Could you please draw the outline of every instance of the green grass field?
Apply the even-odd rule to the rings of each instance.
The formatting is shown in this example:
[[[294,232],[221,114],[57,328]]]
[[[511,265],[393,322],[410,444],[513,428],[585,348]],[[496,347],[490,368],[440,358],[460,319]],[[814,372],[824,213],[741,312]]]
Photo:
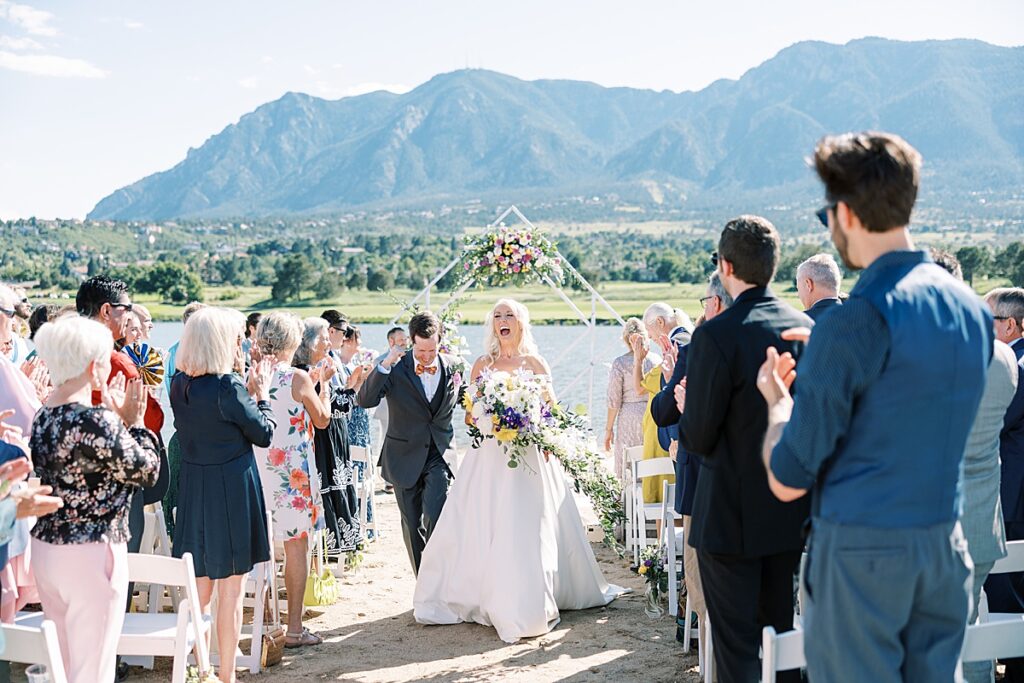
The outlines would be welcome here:
[[[326,308],[336,308],[344,312],[353,320],[364,323],[387,323],[398,314],[399,308],[389,296],[381,292],[345,291],[336,298],[328,300],[308,299],[281,305],[269,300],[270,287],[208,287],[205,291],[205,302],[238,309],[244,312],[278,309],[290,310],[301,316],[317,315]],[[534,323],[575,323],[578,319],[576,313],[549,286],[535,285],[525,288],[498,288],[470,289],[460,308],[466,323],[480,323],[496,299],[503,297],[515,298],[528,306]],[[699,300],[705,293],[705,285],[621,282],[608,282],[600,285],[597,290],[623,318],[640,315],[651,302],[662,301],[680,307],[696,320],[701,311]],[[156,320],[174,320],[180,318],[182,306],[164,303],[152,295],[141,295],[133,298],[148,307]],[[592,302],[588,293],[566,291],[567,296],[589,317]],[[776,284],[772,287],[779,296],[800,309],[794,285]],[[976,280],[974,289],[980,294],[1009,283],[1001,279]],[[434,290],[430,302],[433,309],[438,310],[448,301],[449,293]],[[63,305],[73,302],[73,292],[68,299],[33,298],[34,303],[52,303]],[[391,293],[398,299],[409,301],[419,292],[399,289]],[[609,323],[614,317],[598,302],[597,320]],[[857,280],[849,279],[844,282],[844,291],[848,291]]]

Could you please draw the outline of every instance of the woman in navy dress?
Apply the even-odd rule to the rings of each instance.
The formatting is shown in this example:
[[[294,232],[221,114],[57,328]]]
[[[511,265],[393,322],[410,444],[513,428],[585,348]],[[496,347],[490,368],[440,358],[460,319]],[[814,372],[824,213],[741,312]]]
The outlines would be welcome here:
[[[213,590],[218,591],[218,608],[214,620],[221,656],[219,676],[226,683],[235,683],[235,655],[241,627],[244,578],[255,564],[269,560],[271,556],[262,488],[252,446],[269,446],[275,427],[269,404],[271,365],[265,361],[252,366],[247,384],[241,381],[244,318],[238,311],[209,307],[196,312],[187,322],[176,356],[177,374],[171,382],[170,399],[181,452],[178,501],[173,549],[175,558],[191,552],[194,562],[202,611],[209,612]]]

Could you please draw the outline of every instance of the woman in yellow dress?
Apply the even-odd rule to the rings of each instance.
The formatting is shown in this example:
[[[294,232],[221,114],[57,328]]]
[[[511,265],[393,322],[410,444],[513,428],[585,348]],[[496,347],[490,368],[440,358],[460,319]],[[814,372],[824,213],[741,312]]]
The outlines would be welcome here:
[[[643,445],[643,459],[669,457],[669,453],[661,447],[658,437],[658,428],[653,419],[650,408],[654,397],[661,389],[663,381],[663,370],[661,364],[654,365],[648,372],[644,373],[644,362],[648,353],[648,339],[646,334],[637,334],[631,339],[634,361],[634,381],[638,393],[646,393],[648,398],[642,421]],[[643,498],[645,503],[658,503],[662,501],[663,482],[675,483],[674,475],[661,475],[645,478],[642,483]]]

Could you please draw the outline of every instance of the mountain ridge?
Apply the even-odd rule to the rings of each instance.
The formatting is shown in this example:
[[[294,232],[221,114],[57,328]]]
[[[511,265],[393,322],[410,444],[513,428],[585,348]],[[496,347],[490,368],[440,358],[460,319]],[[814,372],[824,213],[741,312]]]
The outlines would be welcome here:
[[[251,111],[209,138],[172,168],[146,177],[103,198],[89,214],[90,219],[148,219],[317,214],[361,207],[462,200],[504,192],[520,197],[565,195],[585,188],[634,196],[658,195],[671,205],[683,205],[697,196],[710,203],[755,192],[814,187],[803,159],[824,133],[883,128],[903,135],[925,155],[925,176],[933,189],[952,188],[965,191],[1011,187],[1024,180],[1024,47],[1000,47],[972,40],[906,42],[866,37],[841,45],[809,40],[789,46],[735,80],[721,79],[696,92],[604,87],[592,82],[554,79],[527,81],[481,68],[440,73],[404,95],[381,91],[332,101],[292,91]],[[665,192],[644,192],[650,182],[660,184]]]

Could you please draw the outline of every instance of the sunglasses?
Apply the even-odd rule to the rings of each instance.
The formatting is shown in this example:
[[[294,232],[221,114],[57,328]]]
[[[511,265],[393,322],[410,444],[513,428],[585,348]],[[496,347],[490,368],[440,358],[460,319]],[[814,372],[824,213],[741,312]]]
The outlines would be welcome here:
[[[113,308],[118,308],[122,309],[127,312],[131,312],[133,309],[133,303],[113,303],[109,305]]]
[[[9,309],[1,307],[0,308],[0,313],[1,313],[10,318],[14,317],[15,313],[16,313],[14,309]]]
[[[717,269],[719,262],[719,256],[717,251],[713,251],[711,255],[710,259],[713,266]]]
[[[833,203],[816,210],[815,215],[824,227],[829,227],[828,220],[828,214],[830,211],[834,213],[838,203]]]

